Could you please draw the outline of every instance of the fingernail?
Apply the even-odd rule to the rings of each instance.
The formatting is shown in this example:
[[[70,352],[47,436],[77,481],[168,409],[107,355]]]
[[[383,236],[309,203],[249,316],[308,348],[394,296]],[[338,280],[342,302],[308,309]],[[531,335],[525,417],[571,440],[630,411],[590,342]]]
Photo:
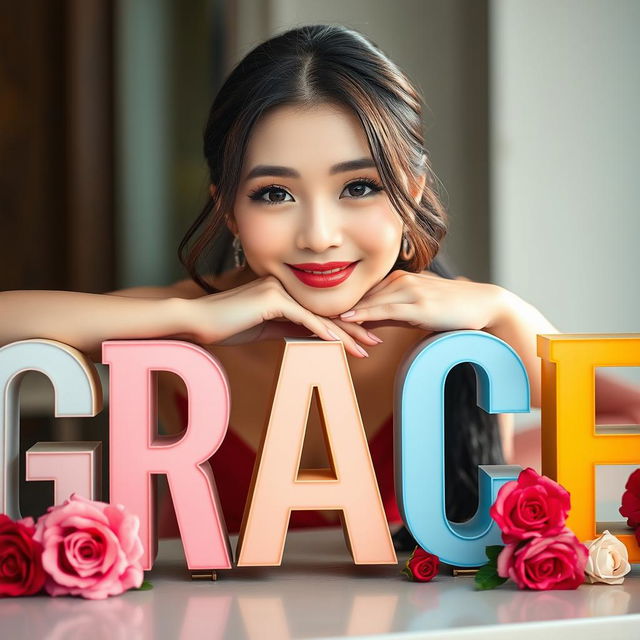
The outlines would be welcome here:
[[[354,315],[355,315],[356,312],[353,310],[351,310],[340,314],[341,319],[342,318],[350,317]]]
[[[367,331],[367,334],[370,338],[378,343],[382,343],[384,341],[376,335],[372,333],[369,331]]]
[[[355,346],[360,353],[366,357],[369,357],[369,355],[360,345],[356,344]]]
[[[327,330],[327,333],[335,340],[340,340],[339,336],[336,335],[336,334],[329,330]]]

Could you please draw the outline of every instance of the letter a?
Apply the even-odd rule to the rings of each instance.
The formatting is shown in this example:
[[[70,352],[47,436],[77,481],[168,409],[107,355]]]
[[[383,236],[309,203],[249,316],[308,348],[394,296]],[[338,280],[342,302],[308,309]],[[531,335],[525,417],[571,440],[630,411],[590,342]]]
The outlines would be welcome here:
[[[237,550],[237,566],[277,565],[281,563],[290,514],[293,509],[342,510],[341,519],[348,548],[356,564],[393,564],[397,561],[375,475],[344,349],[342,343],[308,339],[285,338],[283,356],[270,417],[259,451],[239,536]],[[328,446],[332,469],[299,469],[308,414],[314,389],[317,388],[322,424]]]

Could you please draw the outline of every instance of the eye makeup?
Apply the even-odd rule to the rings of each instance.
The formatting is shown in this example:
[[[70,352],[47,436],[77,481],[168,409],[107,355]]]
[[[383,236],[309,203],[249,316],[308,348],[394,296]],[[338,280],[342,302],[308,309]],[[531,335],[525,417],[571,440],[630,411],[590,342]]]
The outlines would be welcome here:
[[[274,184],[260,187],[250,192],[248,196],[251,200],[269,205],[274,205],[286,202],[296,202],[285,188]],[[367,187],[372,191],[365,193],[358,195],[353,195],[347,196],[353,199],[362,199],[385,189],[378,181],[372,178],[362,177],[350,181],[344,186],[340,198],[347,189],[356,185],[363,185]],[[272,200],[263,197],[268,194],[284,194],[284,199]],[[286,199],[287,195],[291,199]]]

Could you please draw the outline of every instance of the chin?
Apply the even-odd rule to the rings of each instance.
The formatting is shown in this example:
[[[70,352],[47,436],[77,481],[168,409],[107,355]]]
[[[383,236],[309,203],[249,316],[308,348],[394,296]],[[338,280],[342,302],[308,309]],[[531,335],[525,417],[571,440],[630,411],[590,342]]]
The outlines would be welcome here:
[[[317,315],[328,317],[336,316],[349,310],[360,301],[365,294],[369,287],[364,287],[359,283],[346,281],[334,287],[320,288],[309,287],[298,281],[292,276],[293,280],[286,278],[280,278],[284,287],[293,298],[302,306]]]
[[[341,299],[331,300],[327,298],[320,300],[312,294],[296,300],[300,304],[313,313],[320,316],[329,317],[336,316],[349,310],[359,301],[360,297],[349,296],[348,300],[345,296],[340,296]]]

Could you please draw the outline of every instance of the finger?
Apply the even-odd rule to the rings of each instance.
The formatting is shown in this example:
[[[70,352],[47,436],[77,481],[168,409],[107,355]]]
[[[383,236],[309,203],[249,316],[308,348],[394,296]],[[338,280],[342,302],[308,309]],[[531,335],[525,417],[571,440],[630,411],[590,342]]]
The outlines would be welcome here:
[[[369,299],[383,290],[392,282],[385,278],[379,283],[367,291],[365,293],[362,297],[361,300]]]
[[[282,308],[286,310],[285,315],[291,318],[294,322],[298,322],[310,328],[318,337],[329,340],[339,340],[343,342],[347,351],[359,358],[368,357],[368,353],[351,335],[341,328],[330,319],[322,319],[301,305],[291,296],[287,292],[283,290],[283,306]]]
[[[394,271],[383,279],[383,280],[376,285],[370,289],[362,296],[362,300],[370,298],[378,293],[387,287],[395,282],[404,272],[400,271]]]
[[[354,355],[360,358],[364,357],[368,357],[368,353],[356,340],[350,333],[334,322],[331,321],[331,331],[337,335],[339,340],[343,342],[347,350]]]
[[[339,319],[344,320],[350,319],[354,312],[367,308],[397,303],[412,303],[416,301],[403,289],[397,289],[394,291],[384,291],[368,300],[360,299],[351,309],[339,315]]]
[[[304,325],[299,325],[292,322],[285,318],[281,318],[265,323],[265,327],[259,339],[271,339],[285,337],[312,337],[317,335]],[[382,339],[366,329],[356,324],[342,323],[333,321],[341,329],[352,337],[358,342],[363,342],[369,345],[374,346],[382,342]]]
[[[384,341],[381,338],[371,331],[364,327],[356,323],[352,323],[344,322],[338,319],[332,321],[349,334],[355,339],[360,342],[363,342],[369,345],[374,346]]]
[[[407,275],[407,272],[400,270],[396,270],[386,277],[379,283],[366,292],[354,307],[364,302],[370,302],[375,297],[382,295],[391,295],[404,289],[405,281],[401,282],[398,280]]]
[[[370,321],[376,321],[388,319],[414,323],[417,321],[416,314],[416,305],[405,303],[388,303],[354,310],[352,314],[345,318],[344,315],[341,319],[350,323],[356,322],[358,323]]]
[[[317,334],[312,332],[308,327],[294,323],[285,318],[280,318],[264,323],[264,329],[260,335],[261,340],[282,338],[283,337],[318,337]],[[365,343],[372,346],[379,344],[382,340],[373,334],[366,329],[354,324],[344,323],[340,324],[336,323],[344,332],[352,336],[356,341]]]
[[[323,320],[294,301],[284,298],[284,314],[293,321],[304,325],[319,337],[326,340],[341,340],[344,344],[346,349],[355,356],[361,358],[369,356],[363,348],[358,345],[352,337],[330,320]]]

